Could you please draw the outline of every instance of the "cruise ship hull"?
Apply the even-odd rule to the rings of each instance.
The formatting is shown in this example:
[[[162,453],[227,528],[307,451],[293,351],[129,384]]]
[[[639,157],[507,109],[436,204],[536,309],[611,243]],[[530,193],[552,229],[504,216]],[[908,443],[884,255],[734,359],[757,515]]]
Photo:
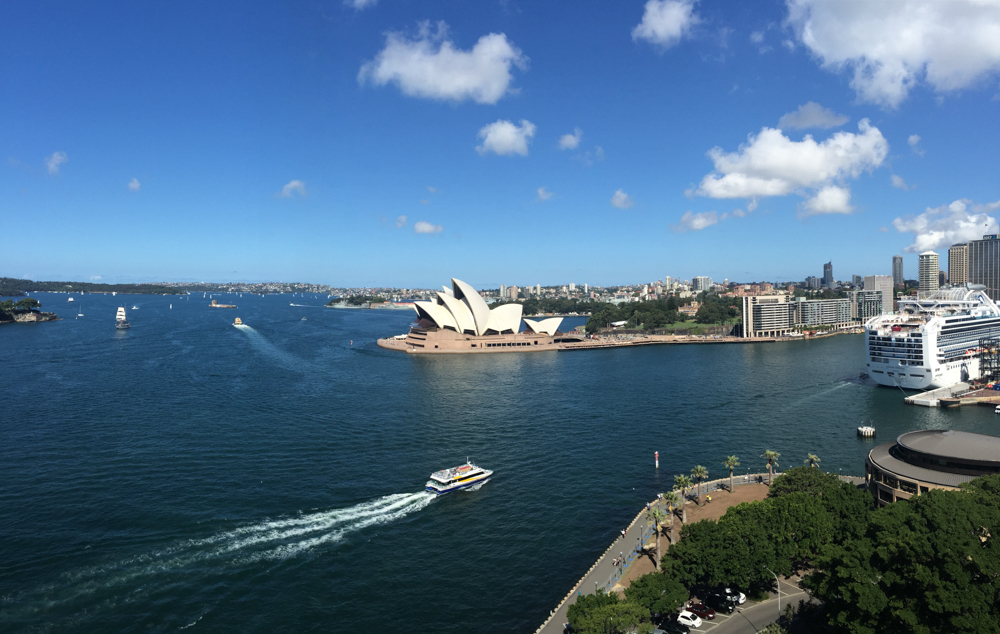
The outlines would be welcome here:
[[[960,382],[968,381],[979,376],[977,359],[971,358],[956,362],[948,363],[935,368],[930,374],[924,367],[902,366],[897,363],[877,364],[878,368],[874,368],[872,363],[868,363],[868,374],[871,379],[881,385],[889,387],[898,387],[909,390],[926,390],[950,386]]]

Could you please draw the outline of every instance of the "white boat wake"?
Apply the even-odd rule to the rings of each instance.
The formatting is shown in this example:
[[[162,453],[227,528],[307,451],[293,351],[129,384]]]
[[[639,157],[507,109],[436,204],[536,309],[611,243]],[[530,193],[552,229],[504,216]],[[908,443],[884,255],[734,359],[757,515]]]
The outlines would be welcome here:
[[[234,327],[238,329],[246,335],[251,345],[260,353],[278,364],[288,369],[300,372],[305,371],[308,362],[299,359],[288,352],[279,348],[273,344],[252,327],[245,324],[234,324]]]
[[[0,599],[0,617],[16,617],[19,612],[36,613],[40,610],[77,603],[88,612],[94,612],[109,596],[150,595],[171,587],[180,578],[192,575],[229,574],[233,568],[262,561],[287,559],[324,545],[336,544],[353,534],[371,527],[396,521],[429,505],[436,498],[433,494],[422,491],[389,495],[346,508],[306,513],[291,518],[268,520],[244,525],[203,538],[185,540],[157,550],[65,573],[54,582]]]

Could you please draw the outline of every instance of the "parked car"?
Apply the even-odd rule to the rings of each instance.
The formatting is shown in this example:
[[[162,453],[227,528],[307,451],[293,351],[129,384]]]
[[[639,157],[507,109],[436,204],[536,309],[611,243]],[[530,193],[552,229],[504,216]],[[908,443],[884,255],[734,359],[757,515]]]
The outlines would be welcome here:
[[[715,610],[702,603],[697,603],[693,601],[689,601],[685,607],[686,610],[691,612],[701,618],[707,620],[711,620],[715,618]]]
[[[706,596],[703,602],[718,612],[722,612],[728,614],[732,614],[735,610],[738,604],[738,599],[721,594],[715,593]]]
[[[716,591],[720,594],[735,598],[736,602],[741,605],[746,602],[746,597],[743,593],[731,588],[727,587],[719,587]]]
[[[687,610],[682,610],[677,617],[677,623],[689,627],[699,628],[702,624],[702,618]]]

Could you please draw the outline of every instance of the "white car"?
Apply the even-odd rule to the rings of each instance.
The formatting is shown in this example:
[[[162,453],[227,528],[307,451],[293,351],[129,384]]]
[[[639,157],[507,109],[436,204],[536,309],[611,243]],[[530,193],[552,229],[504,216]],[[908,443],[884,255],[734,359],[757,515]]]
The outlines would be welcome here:
[[[725,594],[738,600],[738,604],[743,605],[746,601],[746,597],[744,593],[736,591],[734,591],[729,588],[724,589]]]
[[[697,628],[702,625],[702,619],[688,610],[682,610],[678,615],[677,622],[685,626]]]

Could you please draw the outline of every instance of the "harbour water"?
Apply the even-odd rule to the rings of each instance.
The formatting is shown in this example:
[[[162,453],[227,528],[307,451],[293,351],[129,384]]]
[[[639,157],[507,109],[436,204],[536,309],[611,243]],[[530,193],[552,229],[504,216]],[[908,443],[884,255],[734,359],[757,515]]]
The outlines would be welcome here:
[[[906,407],[901,392],[858,381],[865,353],[861,335],[779,344],[664,346],[572,352],[416,357],[377,348],[376,338],[406,332],[411,312],[323,309],[326,298],[275,296],[216,296],[239,309],[208,309],[210,298],[78,295],[68,310],[65,295],[32,294],[63,321],[0,327],[0,631],[152,632],[189,631],[299,632],[303,631],[532,632],[644,502],[699,463],[718,477],[726,455],[739,455],[743,469],[762,470],[764,449],[780,451],[780,468],[801,465],[808,452],[819,454],[823,469],[860,475],[867,450],[910,429],[947,428],[998,434],[990,408],[933,409]],[[422,489],[431,471],[462,463],[468,457],[497,473],[481,489],[433,498]],[[131,330],[115,331],[114,314],[118,305],[128,305]],[[855,427],[871,422],[879,432],[876,440],[857,439]],[[653,451],[660,451],[660,470],[653,467]]]

